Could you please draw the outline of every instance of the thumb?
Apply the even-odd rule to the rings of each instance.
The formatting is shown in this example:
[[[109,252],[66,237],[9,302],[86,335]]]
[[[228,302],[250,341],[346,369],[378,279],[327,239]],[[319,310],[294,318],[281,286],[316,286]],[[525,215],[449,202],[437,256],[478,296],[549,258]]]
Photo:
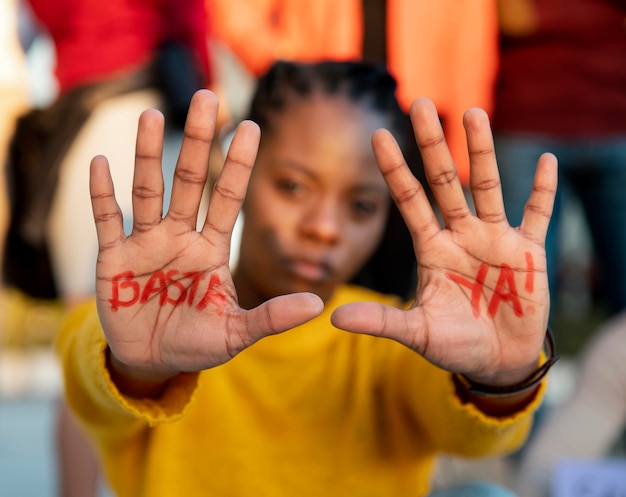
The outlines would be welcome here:
[[[283,332],[300,325],[318,316],[324,310],[324,304],[320,297],[312,293],[296,293],[273,298],[246,313],[246,328],[250,337],[256,341],[266,336]]]
[[[390,306],[378,303],[368,302],[341,305],[331,314],[331,323],[341,329],[352,332],[390,338],[405,343],[411,343],[415,341],[417,332],[421,327],[415,312],[409,312]]]

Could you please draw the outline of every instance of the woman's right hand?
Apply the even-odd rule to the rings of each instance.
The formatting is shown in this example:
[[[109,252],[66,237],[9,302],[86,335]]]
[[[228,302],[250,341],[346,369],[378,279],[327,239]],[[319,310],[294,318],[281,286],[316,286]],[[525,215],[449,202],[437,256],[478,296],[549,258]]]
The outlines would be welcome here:
[[[133,189],[133,231],[128,237],[124,235],[122,215],[114,196],[113,185],[106,158],[98,155],[91,163],[90,189],[99,245],[99,253],[96,272],[96,293],[99,316],[110,348],[110,363],[115,373],[132,381],[161,382],[181,372],[199,371],[222,364],[263,337],[284,331],[310,320],[321,312],[323,304],[317,296],[305,293],[276,297],[251,310],[240,309],[228,264],[232,230],[245,195],[248,181],[258,148],[260,131],[253,122],[244,122],[239,125],[231,145],[221,174],[212,193],[205,223],[201,231],[196,231],[197,215],[207,176],[209,152],[214,137],[218,103],[214,94],[207,90],[199,90],[192,100],[176,169],[169,210],[163,218],[163,181],[161,167],[164,121],[159,111],[149,110],[141,115],[138,128]]]

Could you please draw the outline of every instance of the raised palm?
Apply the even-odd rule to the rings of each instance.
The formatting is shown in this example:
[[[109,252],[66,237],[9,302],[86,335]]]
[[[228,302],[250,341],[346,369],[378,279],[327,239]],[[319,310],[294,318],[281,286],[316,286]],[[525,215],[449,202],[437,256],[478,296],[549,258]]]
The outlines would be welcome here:
[[[248,180],[258,147],[259,131],[255,124],[246,121],[237,129],[220,177],[211,197],[206,221],[201,231],[196,231],[198,211],[207,175],[209,153],[215,129],[217,99],[210,91],[199,91],[192,101],[175,175],[170,208],[166,216],[162,218],[163,186],[161,159],[163,136],[163,116],[156,111],[145,111],[139,121],[133,190],[133,230],[129,237],[124,236],[121,213],[114,198],[113,186],[105,158],[97,157],[92,161],[90,186],[99,242],[96,294],[99,314],[109,346],[115,358],[128,369],[146,378],[164,378],[182,371],[196,371],[219,365],[264,336],[289,329],[310,319],[322,311],[321,299],[311,294],[297,294],[275,298],[248,312],[239,307],[228,264],[231,233],[245,194]]]
[[[549,300],[544,243],[556,189],[556,159],[547,153],[539,160],[533,189],[520,228],[511,228],[506,219],[492,138],[487,115],[478,109],[469,110],[465,117],[471,168],[471,189],[477,215],[471,213],[446,145],[435,107],[429,100],[421,99],[414,103],[411,113],[416,138],[421,151],[428,180],[443,217],[444,227],[438,222],[421,185],[410,173],[393,138],[385,131],[378,131],[373,140],[374,148],[380,168],[412,234],[418,265],[418,285],[415,302],[410,310],[404,311],[372,303],[354,304],[336,309],[332,323],[347,330],[392,338],[408,346],[442,368],[467,374],[477,381],[488,384],[513,384],[523,379],[536,367],[548,320]]]

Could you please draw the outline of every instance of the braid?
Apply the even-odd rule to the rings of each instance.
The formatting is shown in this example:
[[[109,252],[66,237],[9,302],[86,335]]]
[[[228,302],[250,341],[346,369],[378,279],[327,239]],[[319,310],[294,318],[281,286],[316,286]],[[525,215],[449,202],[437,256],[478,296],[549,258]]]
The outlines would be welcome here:
[[[396,96],[396,81],[384,67],[356,61],[326,61],[312,64],[282,61],[278,61],[262,76],[258,79],[256,90],[252,99],[248,118],[256,122],[263,129],[271,128],[271,118],[280,112],[292,101],[310,96],[316,91],[330,96],[343,95],[355,104],[363,105],[387,117],[390,129],[396,133],[403,129],[406,116],[399,106]]]

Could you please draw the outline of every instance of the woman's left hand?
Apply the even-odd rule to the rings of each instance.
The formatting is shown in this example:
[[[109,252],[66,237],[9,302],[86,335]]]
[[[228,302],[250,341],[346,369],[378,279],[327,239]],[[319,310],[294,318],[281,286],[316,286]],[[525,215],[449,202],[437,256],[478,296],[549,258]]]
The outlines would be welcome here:
[[[411,107],[411,117],[429,183],[443,218],[443,228],[439,223],[422,186],[412,175],[394,138],[385,130],[378,130],[373,137],[373,146],[380,169],[412,235],[418,266],[418,282],[415,301],[407,311],[373,303],[357,303],[340,307],[333,314],[333,324],[345,330],[390,338],[406,345],[443,369],[464,374],[472,380],[486,385],[501,386],[517,384],[536,370],[549,316],[549,294],[544,243],[557,187],[557,160],[552,154],[544,154],[539,158],[533,186],[520,227],[511,227],[506,218],[494,148],[488,117],[481,109],[470,109],[464,116],[470,160],[470,183],[476,214],[471,212],[446,143],[435,106],[428,99],[419,99]]]

